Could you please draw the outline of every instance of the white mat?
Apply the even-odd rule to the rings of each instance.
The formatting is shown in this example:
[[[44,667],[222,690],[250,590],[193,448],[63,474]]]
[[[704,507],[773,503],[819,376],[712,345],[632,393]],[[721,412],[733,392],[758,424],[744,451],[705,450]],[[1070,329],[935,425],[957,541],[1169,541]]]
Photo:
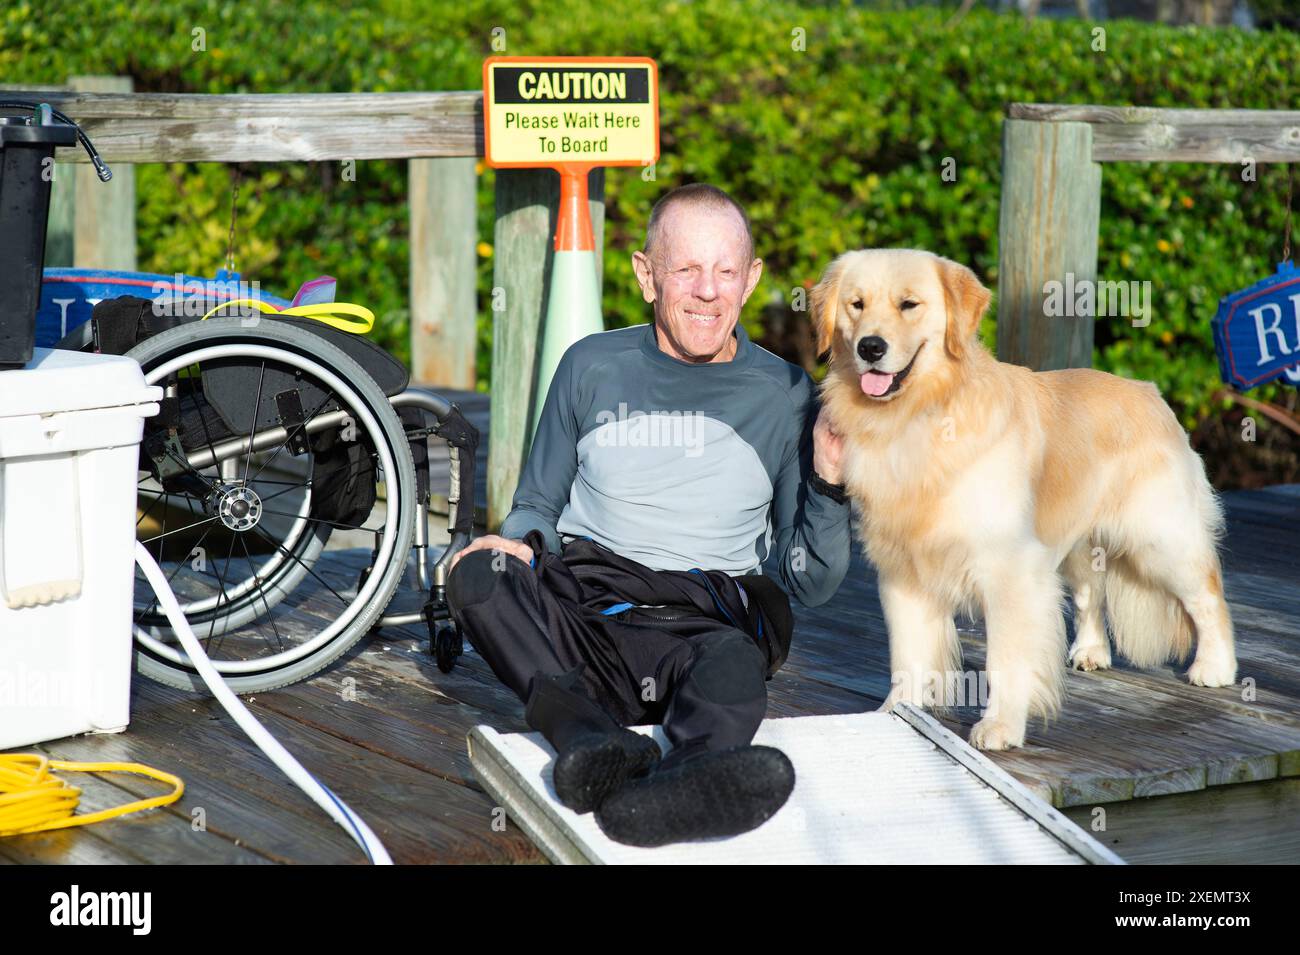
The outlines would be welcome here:
[[[786,805],[762,827],[736,837],[648,849],[622,845],[604,837],[591,814],[577,815],[556,801],[549,772],[554,753],[539,734],[502,734],[482,725],[469,734],[471,761],[482,784],[554,862],[670,864],[863,864],[1039,864],[1120,863],[1121,859],[929,716],[906,705],[893,714],[877,713],[773,719],[763,722],[754,742],[778,747],[788,755],[796,770],[796,788]],[[666,745],[659,727],[638,728]]]

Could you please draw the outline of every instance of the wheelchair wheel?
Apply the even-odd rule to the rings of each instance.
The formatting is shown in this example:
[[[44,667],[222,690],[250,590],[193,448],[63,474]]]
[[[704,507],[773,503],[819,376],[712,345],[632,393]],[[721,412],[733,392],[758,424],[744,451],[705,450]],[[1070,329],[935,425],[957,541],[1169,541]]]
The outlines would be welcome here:
[[[226,682],[239,693],[263,691],[302,680],[336,660],[367,633],[386,608],[404,573],[419,503],[411,453],[402,424],[382,390],[352,358],[318,335],[284,321],[217,318],[182,325],[149,338],[128,353],[141,364],[147,382],[164,387],[167,422],[148,425],[141,451],[137,535],[162,566],[192,629]],[[137,568],[133,626],[140,674],[183,689],[206,690]],[[333,568],[319,558],[332,531],[343,529],[373,534],[373,570],[359,582],[354,568]],[[322,506],[338,489],[321,481],[323,472],[340,481],[361,501],[359,513],[343,518]],[[321,463],[342,449],[345,471],[322,472]],[[374,507],[377,487],[385,489],[382,504]]]

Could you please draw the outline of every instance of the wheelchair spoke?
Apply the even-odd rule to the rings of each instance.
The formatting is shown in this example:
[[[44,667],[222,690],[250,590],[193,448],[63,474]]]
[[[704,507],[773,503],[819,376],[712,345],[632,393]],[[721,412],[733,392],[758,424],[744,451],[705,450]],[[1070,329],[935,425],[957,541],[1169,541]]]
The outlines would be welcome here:
[[[192,384],[190,394],[191,401],[203,430],[207,448],[215,460],[216,456],[214,440],[208,426],[208,421],[199,402],[199,390],[197,384]],[[174,453],[169,451],[169,456],[185,467],[191,473],[205,480],[199,472],[190,466],[188,460],[181,461]],[[210,487],[212,482],[207,482]]]
[[[191,551],[191,556],[195,550],[200,550],[208,535],[216,525],[214,520],[205,530]],[[173,582],[178,573],[186,566],[186,561],[182,560],[177,563],[177,567],[168,578],[169,585]]]
[[[147,544],[155,541],[159,541],[168,536],[196,527],[211,523],[217,519],[214,516],[171,530],[170,532],[165,530],[166,525],[164,520],[164,531],[157,535],[142,540],[141,543]],[[160,561],[161,559],[161,544],[160,546]]]
[[[158,502],[160,500],[169,496],[165,490],[156,495],[147,507],[142,512],[137,520],[137,527],[141,524]]]
[[[302,484],[293,485],[271,495],[261,496],[261,500],[264,505],[267,501],[272,500],[295,489],[310,490],[312,486],[310,482]],[[271,482],[259,481],[259,484],[264,483],[288,483],[286,482]],[[296,517],[298,515],[287,515]]]
[[[258,388],[255,400],[255,405],[249,432],[248,443],[248,451],[245,457],[245,463],[243,483],[247,487],[249,470],[253,454],[254,439],[257,429],[258,416],[260,411],[260,400],[262,393],[266,369],[266,364],[264,360],[260,367]]]
[[[225,571],[229,569],[229,564],[233,553],[235,540],[238,535],[232,535],[225,564],[219,574],[219,584],[222,596],[218,597],[217,606],[219,610],[222,597],[227,597],[227,604],[229,604],[229,600],[226,593],[225,584]],[[218,618],[215,614],[209,624],[209,630],[207,639],[210,641],[213,636],[213,629]]]
[[[381,533],[384,528],[355,527],[349,524],[317,517],[309,517],[308,522],[345,530],[357,530],[369,533]],[[264,508],[262,513],[295,518],[299,515]]]
[[[135,619],[137,623],[144,617],[150,614],[159,606],[156,594],[150,604],[136,614]],[[180,572],[186,566],[186,562],[183,560],[178,562],[176,568],[166,577],[169,588],[173,583]],[[208,527],[204,530],[191,553],[195,550],[201,549],[203,543],[215,525],[215,522],[210,522]],[[137,567],[137,573],[144,579],[141,571]]]
[[[310,566],[285,549],[277,542],[270,539],[258,526],[251,529],[286,556],[300,565],[323,586],[327,589],[347,607],[350,603]]]
[[[263,603],[266,608],[266,615],[271,624],[276,640],[277,645],[281,651],[285,648],[279,632],[275,617],[264,593],[261,589],[261,579],[258,575],[246,542],[241,536],[241,541],[247,561],[253,573],[254,578],[258,585],[258,591],[262,594]]]
[[[168,514],[166,509],[164,509],[162,519],[162,533],[158,543],[159,553],[158,559],[160,563],[165,560],[165,538],[167,535],[167,518]]]

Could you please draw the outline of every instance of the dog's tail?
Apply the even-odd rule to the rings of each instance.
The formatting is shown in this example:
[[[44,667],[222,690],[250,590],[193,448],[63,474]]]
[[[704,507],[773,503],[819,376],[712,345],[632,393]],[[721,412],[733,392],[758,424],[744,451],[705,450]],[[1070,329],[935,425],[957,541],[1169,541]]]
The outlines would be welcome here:
[[[1192,647],[1194,626],[1183,606],[1169,591],[1144,577],[1132,558],[1126,555],[1114,557],[1108,562],[1105,575],[1106,614],[1117,651],[1137,667],[1153,667],[1163,665],[1172,659],[1180,663],[1185,660]]]

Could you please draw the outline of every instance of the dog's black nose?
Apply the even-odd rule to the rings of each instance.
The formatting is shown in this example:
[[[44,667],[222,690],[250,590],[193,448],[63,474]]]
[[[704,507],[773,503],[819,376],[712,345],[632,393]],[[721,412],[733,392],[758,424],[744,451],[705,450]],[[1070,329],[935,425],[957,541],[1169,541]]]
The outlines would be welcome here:
[[[860,339],[857,345],[857,351],[863,360],[874,363],[880,360],[888,350],[888,343],[879,336],[869,336]]]

